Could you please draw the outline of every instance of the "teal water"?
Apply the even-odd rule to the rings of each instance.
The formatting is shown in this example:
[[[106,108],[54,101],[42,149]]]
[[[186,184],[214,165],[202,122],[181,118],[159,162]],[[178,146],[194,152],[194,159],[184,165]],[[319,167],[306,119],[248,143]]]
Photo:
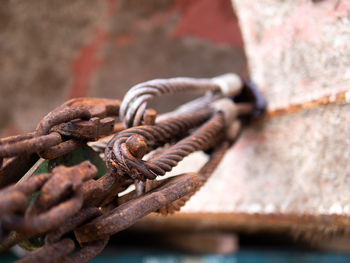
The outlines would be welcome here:
[[[116,263],[114,262],[123,263],[330,263],[346,263],[350,262],[350,254],[325,253],[307,252],[274,251],[258,251],[252,250],[250,251],[241,251],[237,253],[224,256],[211,254],[203,255],[191,255],[168,253],[153,253],[133,252],[110,254],[102,254],[91,261],[94,263]],[[17,258],[9,254],[4,254],[0,256],[0,263],[9,263],[15,261]]]

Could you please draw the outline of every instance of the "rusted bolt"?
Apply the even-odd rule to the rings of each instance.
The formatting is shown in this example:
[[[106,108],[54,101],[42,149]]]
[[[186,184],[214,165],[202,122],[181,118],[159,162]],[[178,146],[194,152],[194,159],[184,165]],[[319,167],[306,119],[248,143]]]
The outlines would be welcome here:
[[[153,109],[147,109],[144,114],[143,118],[145,126],[146,125],[151,125],[155,124],[155,121],[157,116],[157,112]]]
[[[142,136],[136,134],[129,137],[125,142],[127,147],[132,155],[137,158],[142,158],[147,152],[147,144],[145,140]]]

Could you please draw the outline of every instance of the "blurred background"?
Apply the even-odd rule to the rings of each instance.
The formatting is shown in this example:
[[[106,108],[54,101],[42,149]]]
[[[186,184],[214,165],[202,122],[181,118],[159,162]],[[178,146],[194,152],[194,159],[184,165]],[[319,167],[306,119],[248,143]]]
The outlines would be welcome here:
[[[68,99],[86,96],[116,98],[121,99],[127,90],[135,84],[152,79],[181,76],[198,77],[212,77],[234,71],[245,78],[250,74],[268,100],[271,109],[308,101],[346,91],[350,84],[350,1],[268,0],[234,0],[237,17],[230,0],[108,0],[93,1],[43,0],[26,1],[2,0],[0,8],[0,137],[8,136],[33,130],[44,115]],[[246,128],[239,141],[228,153],[219,169],[202,189],[190,201],[179,214],[167,218],[154,216],[146,217],[131,228],[114,236],[106,249],[94,262],[308,262],[349,262],[350,190],[348,158],[350,154],[350,119],[344,112],[350,110],[350,105],[344,102],[318,107],[255,123]],[[172,109],[192,96],[175,95],[155,102],[155,108],[160,111]],[[7,259],[0,257],[0,262],[9,262],[15,258],[9,254]],[[303,222],[296,215],[305,216]],[[198,162],[191,160],[190,166]]]
[[[0,135],[5,136],[32,131],[40,119],[48,112],[68,99],[82,96],[105,97],[122,99],[126,91],[137,83],[155,78],[163,78],[179,76],[202,77],[211,77],[228,72],[244,73],[245,67],[245,60],[242,40],[237,20],[232,8],[230,0],[153,0],[143,1],[137,0],[65,1],[47,1],[43,0],[27,1],[17,1],[5,0],[1,2],[0,15]],[[177,106],[181,100],[181,95],[165,102],[158,101],[157,108],[162,109]]]

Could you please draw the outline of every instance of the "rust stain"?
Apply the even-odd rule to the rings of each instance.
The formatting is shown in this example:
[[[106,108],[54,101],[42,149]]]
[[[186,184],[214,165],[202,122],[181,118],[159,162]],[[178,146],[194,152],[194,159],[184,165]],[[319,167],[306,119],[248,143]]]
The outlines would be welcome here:
[[[305,110],[336,103],[348,103],[350,100],[350,94],[349,90],[343,90],[345,91],[340,91],[335,93],[329,94],[327,94],[316,99],[300,103],[296,103],[286,106],[288,107],[284,107],[273,109],[268,109],[266,113],[262,118],[268,118],[277,117],[285,115],[299,112]]]
[[[135,37],[129,34],[122,34],[118,36],[115,41],[117,45],[127,45],[133,41],[134,38]]]
[[[342,91],[326,94],[318,98],[298,103],[293,103],[285,107],[281,107],[270,109],[268,108],[265,114],[258,118],[251,122],[258,122],[273,118],[280,117],[287,115],[296,113],[308,110],[329,105],[341,103],[350,103],[350,90],[342,90]],[[235,150],[240,151],[252,147],[256,145],[265,143],[268,139],[265,134],[260,134],[258,135],[254,132],[251,133],[249,130],[245,132],[246,139],[238,141],[235,146]]]

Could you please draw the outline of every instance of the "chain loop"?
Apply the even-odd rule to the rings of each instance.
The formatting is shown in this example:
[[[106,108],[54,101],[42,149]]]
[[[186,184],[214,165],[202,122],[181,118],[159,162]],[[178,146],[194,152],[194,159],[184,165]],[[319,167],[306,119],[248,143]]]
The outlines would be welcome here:
[[[37,154],[46,159],[53,159],[71,152],[87,143],[105,137],[94,149],[104,149],[104,158],[107,171],[101,178],[96,178],[97,167],[86,161],[71,167],[60,166],[53,168],[52,172],[38,175],[28,174],[16,184],[0,189],[0,241],[3,240],[1,250],[33,237],[42,236],[44,244],[19,262],[57,261],[62,262],[88,262],[105,248],[110,236],[132,225],[139,219],[152,212],[166,214],[178,211],[200,188],[214,171],[232,142],[236,140],[241,127],[240,117],[252,113],[255,108],[253,101],[246,101],[240,97],[242,89],[242,81],[235,74],[208,79],[181,78],[154,80],[136,85],[127,93],[122,103],[117,100],[80,98],[71,100],[56,108],[42,119],[34,132],[16,136],[0,139],[0,187],[12,182],[3,178],[17,174],[12,181],[18,181],[38,158]],[[156,96],[174,92],[181,92],[194,90],[207,91],[206,95],[186,104],[172,112],[161,115],[157,118],[155,110],[147,108],[147,102]],[[187,173],[163,180],[153,180],[158,176],[163,175],[174,167],[184,158],[194,151],[205,151],[211,157],[198,173]],[[118,196],[123,190],[136,183],[138,189],[122,196]],[[81,248],[76,250],[73,239],[64,237],[73,231]],[[121,123],[114,123],[120,111],[121,120],[128,129],[123,129]],[[238,95],[238,102],[233,102],[232,97]],[[224,97],[224,102],[217,102]],[[147,160],[143,158],[149,153]]]

